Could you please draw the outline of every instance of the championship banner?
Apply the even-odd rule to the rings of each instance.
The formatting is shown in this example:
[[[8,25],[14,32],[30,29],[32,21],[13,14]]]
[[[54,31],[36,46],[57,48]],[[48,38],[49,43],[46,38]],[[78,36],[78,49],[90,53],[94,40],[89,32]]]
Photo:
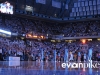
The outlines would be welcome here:
[[[46,4],[46,0],[36,0],[36,3]]]

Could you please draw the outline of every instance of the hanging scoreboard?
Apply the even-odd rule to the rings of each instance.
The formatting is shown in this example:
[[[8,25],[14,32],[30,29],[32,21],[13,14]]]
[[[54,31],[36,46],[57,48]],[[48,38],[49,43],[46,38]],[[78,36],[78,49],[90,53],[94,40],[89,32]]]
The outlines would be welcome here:
[[[11,3],[10,3],[6,1],[7,2],[0,3],[0,12],[2,13],[9,14],[13,14],[14,10],[13,4],[12,6]]]

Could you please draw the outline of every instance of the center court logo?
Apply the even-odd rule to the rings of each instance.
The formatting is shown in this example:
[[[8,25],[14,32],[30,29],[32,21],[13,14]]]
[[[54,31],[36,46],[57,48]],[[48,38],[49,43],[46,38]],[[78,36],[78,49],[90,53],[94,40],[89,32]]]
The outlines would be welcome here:
[[[99,62],[92,63],[92,61],[90,61],[88,62],[81,63],[69,62],[63,63],[61,64],[62,68],[99,68],[100,64]]]

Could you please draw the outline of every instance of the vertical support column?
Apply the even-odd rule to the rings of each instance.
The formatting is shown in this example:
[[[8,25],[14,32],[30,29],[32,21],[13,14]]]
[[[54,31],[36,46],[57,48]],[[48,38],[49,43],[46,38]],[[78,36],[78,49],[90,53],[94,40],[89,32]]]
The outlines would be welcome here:
[[[68,50],[69,49],[65,48],[65,53],[64,58],[64,62],[68,62]]]
[[[89,75],[92,75],[92,67],[93,69],[92,64],[92,60],[89,61],[90,65],[89,70]]]
[[[92,60],[92,52],[93,48],[90,48],[89,51],[88,57],[88,61]]]
[[[42,59],[41,58],[42,62],[44,58],[44,52],[42,47],[41,49]]]
[[[56,63],[56,48],[54,51],[54,60]]]
[[[44,65],[42,61],[41,63],[41,74],[43,74],[44,69]]]

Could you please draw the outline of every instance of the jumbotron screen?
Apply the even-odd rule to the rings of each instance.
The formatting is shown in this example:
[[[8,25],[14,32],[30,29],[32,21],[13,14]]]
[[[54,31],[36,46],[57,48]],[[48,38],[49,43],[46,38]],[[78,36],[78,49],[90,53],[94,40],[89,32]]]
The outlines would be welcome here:
[[[0,12],[2,13],[9,14],[13,14],[13,5],[10,4],[12,3],[6,2],[2,3],[0,3]]]

